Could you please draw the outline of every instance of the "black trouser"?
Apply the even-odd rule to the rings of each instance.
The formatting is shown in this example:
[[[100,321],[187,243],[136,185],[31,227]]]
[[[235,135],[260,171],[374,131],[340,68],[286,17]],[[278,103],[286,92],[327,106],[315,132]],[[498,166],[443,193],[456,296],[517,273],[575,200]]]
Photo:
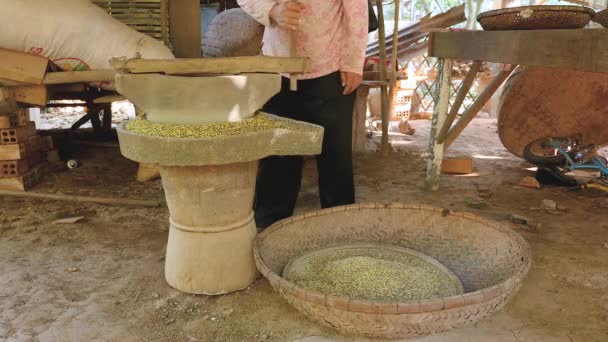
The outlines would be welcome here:
[[[354,93],[346,96],[342,95],[343,89],[339,72],[318,78],[307,80],[299,80],[297,93],[289,91],[289,79],[283,78],[281,92],[272,98],[263,108],[265,112],[318,125],[324,127],[324,135],[321,155],[317,156],[317,163],[320,199],[322,208],[354,203],[354,186],[352,164],[352,116],[355,97]],[[303,160],[301,156],[273,156],[261,160],[257,180],[255,200],[255,219],[258,227],[265,228],[277,221],[288,217],[293,214],[301,183]]]

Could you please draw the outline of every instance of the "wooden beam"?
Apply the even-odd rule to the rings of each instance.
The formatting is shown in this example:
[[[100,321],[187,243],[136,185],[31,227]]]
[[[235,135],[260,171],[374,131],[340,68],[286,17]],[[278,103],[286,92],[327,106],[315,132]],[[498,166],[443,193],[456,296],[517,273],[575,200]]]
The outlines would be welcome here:
[[[200,0],[170,0],[169,6],[170,18],[170,34],[174,55],[179,58],[196,58],[201,56],[201,23]]]
[[[516,65],[563,68],[581,71],[608,73],[608,36],[605,29],[582,29],[578,30],[545,30],[523,31],[481,31],[459,32],[437,32],[431,33],[431,41],[429,47],[429,56],[441,58],[476,60]]]
[[[13,87],[7,88],[9,92],[14,100],[20,103],[36,106],[44,107],[49,99],[49,92],[46,85],[33,85],[29,86],[23,86]]]
[[[43,80],[43,84],[49,85],[58,84],[81,83],[98,82],[110,82],[114,81],[115,70],[95,70],[93,71],[77,71],[55,72],[51,72],[47,73]]]
[[[476,99],[470,107],[466,110],[453,128],[448,133],[444,143],[446,150],[462,132],[479,112],[483,106],[492,96],[500,86],[512,72],[516,66],[512,66],[507,70],[503,69],[493,80]]]
[[[481,67],[482,63],[481,61],[475,61],[471,67],[460,87],[459,91],[446,120],[442,127],[440,132],[438,135],[438,141],[441,145],[444,142],[449,130],[453,123],[467,94],[476,78],[477,74]]]
[[[179,59],[171,60],[153,60],[133,59],[129,60],[115,59],[110,62],[113,68],[136,74],[143,73],[162,73],[170,75],[175,75],[216,74],[263,73],[293,73],[298,74],[310,72],[311,68],[310,60],[306,58],[272,57],[260,56],[253,56],[251,57],[204,58]]]

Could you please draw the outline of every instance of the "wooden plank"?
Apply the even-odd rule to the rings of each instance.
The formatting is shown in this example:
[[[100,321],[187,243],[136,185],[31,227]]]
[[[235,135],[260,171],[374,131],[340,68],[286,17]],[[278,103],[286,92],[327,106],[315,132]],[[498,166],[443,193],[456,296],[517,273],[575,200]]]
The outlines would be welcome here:
[[[170,22],[171,42],[175,56],[179,58],[195,58],[201,56],[201,21],[200,0],[170,0],[169,4]]]
[[[22,82],[19,82],[2,78],[0,78],[0,87],[7,87],[20,86],[29,85],[33,83]]]
[[[133,59],[129,60],[119,59],[113,59],[110,63],[113,68],[136,74],[141,73],[162,73],[170,75],[220,74],[259,73],[305,73],[310,72],[311,68],[310,60],[306,58],[272,57],[261,56],[245,57],[209,58],[186,58],[171,60],[153,60]]]
[[[93,71],[75,71],[55,72],[51,72],[47,73],[44,79],[43,83],[47,85],[61,84],[78,83],[101,82],[106,82],[114,80],[115,70],[95,70]]]
[[[499,63],[518,65],[562,68],[583,71],[608,73],[608,36],[605,29],[581,29],[579,30],[546,30],[524,31],[481,31],[459,32],[439,32],[431,33],[431,42],[429,46],[429,56],[454,59],[477,60]]]
[[[9,88],[9,92],[15,101],[25,104],[37,106],[45,106],[49,99],[49,93],[46,85],[33,85],[31,86],[25,86],[13,87]]]
[[[2,79],[19,83],[41,84],[50,61],[47,58],[37,55],[0,48],[0,73]]]
[[[104,96],[94,99],[93,102],[95,104],[100,104],[116,102],[128,100],[125,97],[117,95],[107,95],[109,96]]]

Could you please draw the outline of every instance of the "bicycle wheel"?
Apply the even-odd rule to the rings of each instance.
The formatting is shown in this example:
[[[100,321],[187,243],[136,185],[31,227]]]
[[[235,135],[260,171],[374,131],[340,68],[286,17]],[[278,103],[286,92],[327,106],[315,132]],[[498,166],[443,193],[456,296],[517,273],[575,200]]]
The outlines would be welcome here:
[[[544,138],[536,140],[530,143],[524,148],[523,155],[524,159],[533,164],[539,166],[564,166],[566,163],[566,156],[549,144],[550,141],[555,141],[555,140],[567,142],[570,140],[566,138],[551,137],[549,138]]]

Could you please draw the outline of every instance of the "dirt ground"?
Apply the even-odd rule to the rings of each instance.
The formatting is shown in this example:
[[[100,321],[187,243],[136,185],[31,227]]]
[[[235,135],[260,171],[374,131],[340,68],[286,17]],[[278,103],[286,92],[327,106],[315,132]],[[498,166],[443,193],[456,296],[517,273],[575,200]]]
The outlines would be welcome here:
[[[342,337],[304,317],[279,297],[262,278],[246,290],[235,294],[217,297],[187,295],[171,288],[164,282],[163,269],[168,227],[167,208],[132,208],[104,205],[30,200],[0,197],[0,340],[23,341],[352,341],[356,339]],[[451,154],[469,154],[475,158],[476,173],[468,176],[442,176],[442,192],[430,193],[423,188],[426,164],[424,158],[428,136],[429,121],[413,122],[417,132],[415,136],[393,136],[395,151],[388,159],[376,153],[378,138],[370,139],[370,152],[355,155],[357,201],[417,201],[454,210],[464,210],[507,223],[509,213],[521,214],[542,224],[540,232],[530,232],[510,224],[529,241],[533,250],[533,266],[521,291],[503,311],[473,326],[411,340],[428,342],[451,341],[608,341],[608,197],[603,193],[582,191],[572,192],[557,188],[531,189],[516,186],[520,179],[533,173],[529,165],[505,151],[498,139],[494,119],[482,118],[475,120],[451,150]],[[142,184],[134,181],[136,165],[120,156],[117,148],[82,146],[67,150],[63,156],[80,160],[83,165],[77,169],[60,171],[46,177],[34,191],[144,199],[163,199],[162,188],[158,180]],[[314,164],[308,163],[297,212],[318,208]],[[543,199],[553,200],[568,210],[557,216],[537,209]],[[479,202],[478,189],[491,193],[483,200],[487,207],[479,210],[469,207],[471,202]],[[52,224],[55,219],[84,215],[84,220],[74,224]]]

